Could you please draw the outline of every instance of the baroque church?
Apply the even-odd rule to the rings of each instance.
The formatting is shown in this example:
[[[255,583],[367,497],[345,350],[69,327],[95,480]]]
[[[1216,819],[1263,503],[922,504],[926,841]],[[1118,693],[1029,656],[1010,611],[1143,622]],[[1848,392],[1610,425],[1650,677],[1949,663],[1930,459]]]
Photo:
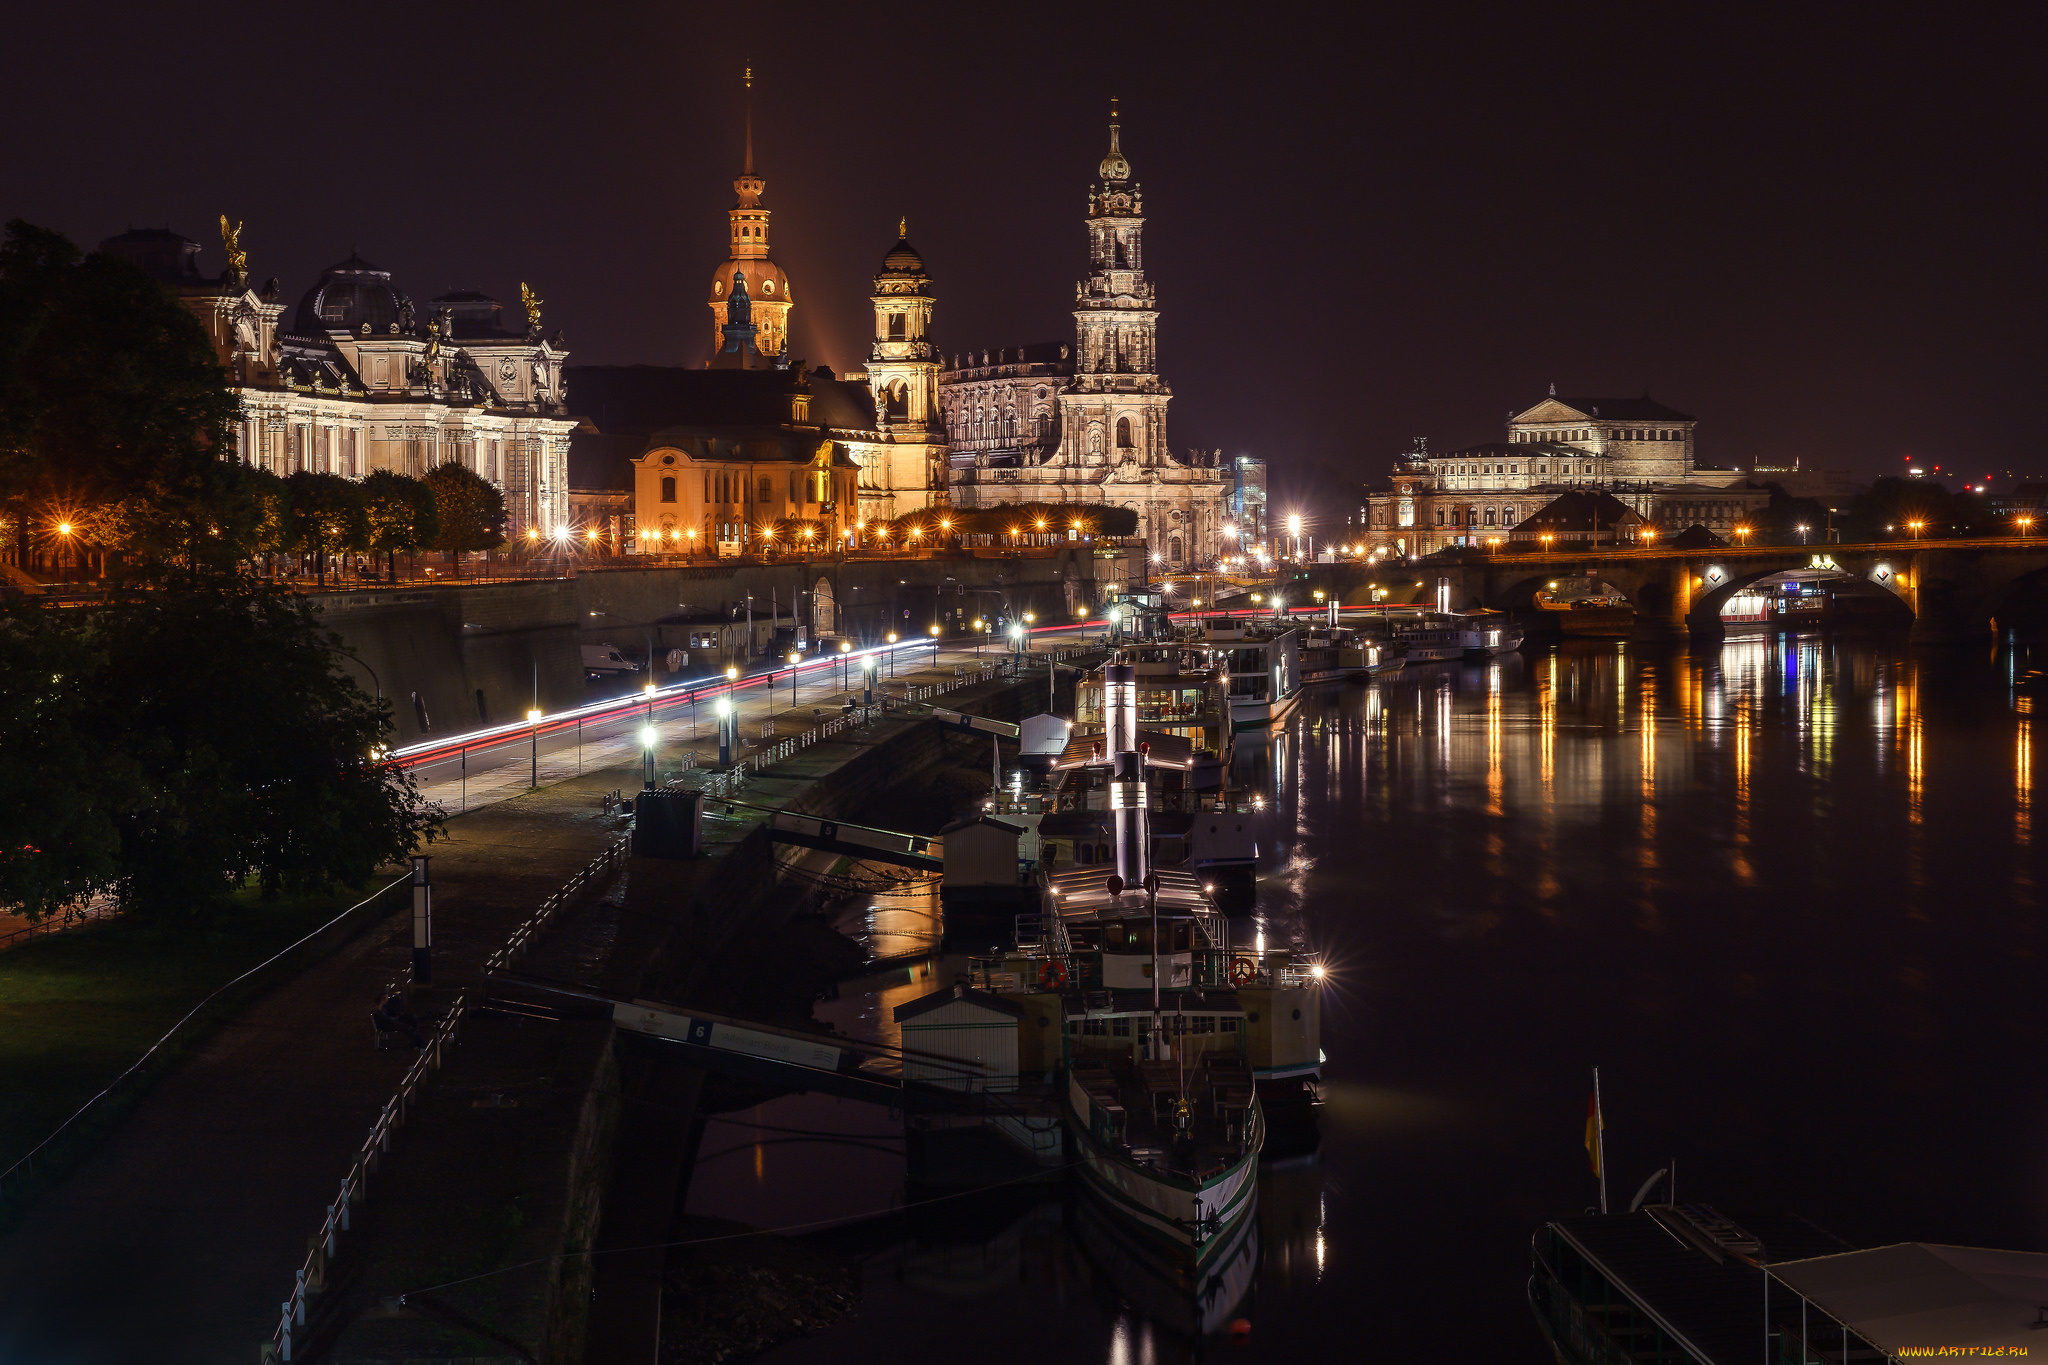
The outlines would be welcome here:
[[[359,479],[380,468],[418,476],[444,463],[458,462],[497,485],[505,496],[510,534],[549,533],[569,521],[567,465],[571,421],[565,416],[562,376],[567,354],[561,335],[543,336],[539,299],[523,286],[524,324],[506,327],[499,302],[474,290],[447,292],[420,309],[388,272],[353,254],[334,265],[289,309],[276,279],[253,288],[236,227],[220,222],[229,268],[217,277],[201,273],[199,244],[167,230],[135,230],[100,243],[102,250],[132,261],[170,288],[204,326],[243,410],[234,438],[237,457],[281,475],[306,470]]]
[[[948,489],[952,504],[965,509],[1038,501],[1130,507],[1138,514],[1139,532],[1166,565],[1187,567],[1207,563],[1224,553],[1230,479],[1217,454],[1194,452],[1185,462],[1171,455],[1165,418],[1172,391],[1159,372],[1156,343],[1157,295],[1143,268],[1143,193],[1120,146],[1120,121],[1113,103],[1107,152],[1087,200],[1088,275],[1075,286],[1075,340],[954,355],[937,378],[948,452]]]

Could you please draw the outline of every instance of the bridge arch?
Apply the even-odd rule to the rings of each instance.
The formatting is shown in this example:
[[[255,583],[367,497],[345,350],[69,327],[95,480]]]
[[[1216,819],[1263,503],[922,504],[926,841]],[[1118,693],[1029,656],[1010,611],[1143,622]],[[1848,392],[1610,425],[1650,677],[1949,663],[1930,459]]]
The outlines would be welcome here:
[[[1695,588],[1686,617],[1690,634],[1712,637],[1723,632],[1722,611],[1729,601],[1738,594],[1762,584],[1775,586],[1805,575],[1825,574],[1813,580],[1826,583],[1832,595],[1885,604],[1879,614],[1895,617],[1894,624],[1909,624],[1916,615],[1913,602],[1897,587],[1897,575],[1888,563],[1875,563],[1859,573],[1854,567],[1818,568],[1788,568],[1782,565],[1732,567],[1726,564],[1707,564],[1694,574]]]

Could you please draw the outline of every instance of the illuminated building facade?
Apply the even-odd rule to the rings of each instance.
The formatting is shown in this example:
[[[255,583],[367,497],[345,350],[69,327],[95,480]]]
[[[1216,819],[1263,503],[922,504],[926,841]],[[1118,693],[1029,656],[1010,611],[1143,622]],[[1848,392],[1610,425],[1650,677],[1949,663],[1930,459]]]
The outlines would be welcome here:
[[[354,255],[328,268],[292,310],[282,303],[276,280],[254,290],[242,265],[237,235],[229,233],[230,269],[215,278],[199,273],[198,244],[170,231],[144,230],[103,241],[100,249],[133,261],[171,288],[205,328],[242,408],[234,445],[239,458],[283,476],[303,469],[359,479],[380,468],[416,476],[445,463],[459,463],[498,486],[505,495],[510,530],[550,532],[568,519],[567,454],[572,421],[563,414],[562,368],[567,354],[560,336],[542,337],[538,299],[531,299],[524,329],[503,327],[500,303],[476,291],[451,291],[419,310],[387,272]]]
[[[729,257],[714,271],[708,302],[713,317],[713,351],[724,350],[730,306],[736,289],[746,297],[754,329],[753,342],[759,356],[770,359],[784,355],[788,344],[787,319],[793,304],[789,277],[769,255],[770,211],[761,203],[766,181],[755,173],[751,125],[751,68],[745,75],[747,98],[745,147],[742,173],[733,183],[737,199],[729,212]]]
[[[1724,538],[1770,502],[1768,490],[1748,486],[1741,471],[1703,468],[1694,461],[1696,419],[1649,398],[1563,398],[1552,394],[1508,420],[1507,439],[1435,455],[1421,442],[1394,468],[1389,491],[1368,493],[1360,515],[1367,545],[1386,554],[1417,555],[1452,546],[1481,546],[1512,537],[1515,528],[1569,490],[1600,490],[1627,506],[1640,523],[1678,531],[1697,524]]]
[[[907,240],[907,220],[899,224],[899,239],[887,254],[873,282],[874,333],[866,374],[873,403],[875,442],[852,442],[854,457],[861,466],[860,513],[862,520],[885,520],[945,504],[948,439],[939,404],[941,361],[930,337],[935,297],[922,257]]]
[[[1186,462],[1172,457],[1165,422],[1172,390],[1158,372],[1156,291],[1143,270],[1143,195],[1120,148],[1120,125],[1113,109],[1108,153],[1098,166],[1099,184],[1088,197],[1089,273],[1076,287],[1074,344],[1012,348],[955,358],[940,375],[941,405],[950,446],[949,477],[954,505],[973,508],[1038,501],[1130,507],[1138,514],[1139,533],[1166,565],[1204,565],[1223,554],[1231,481],[1215,453],[1195,452]]]

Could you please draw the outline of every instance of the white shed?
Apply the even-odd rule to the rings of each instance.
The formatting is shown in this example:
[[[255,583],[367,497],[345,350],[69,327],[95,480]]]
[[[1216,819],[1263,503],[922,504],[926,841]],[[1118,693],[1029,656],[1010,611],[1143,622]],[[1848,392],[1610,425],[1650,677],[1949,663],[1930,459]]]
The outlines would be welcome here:
[[[959,984],[898,1006],[893,1013],[902,1033],[904,1079],[951,1089],[1009,1091],[1018,1087],[1018,1029],[1023,1009],[1007,999]]]
[[[1063,751],[1072,730],[1072,722],[1052,714],[1040,714],[1025,718],[1020,723],[1020,760],[1028,764],[1034,761],[1049,762]]]

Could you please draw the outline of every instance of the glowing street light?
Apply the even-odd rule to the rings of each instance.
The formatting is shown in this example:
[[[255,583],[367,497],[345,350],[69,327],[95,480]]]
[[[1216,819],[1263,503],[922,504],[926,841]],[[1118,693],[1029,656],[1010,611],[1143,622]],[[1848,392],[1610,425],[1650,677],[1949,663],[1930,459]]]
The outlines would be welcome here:
[[[529,709],[527,714],[530,730],[530,752],[531,770],[530,789],[537,789],[537,741],[538,729],[543,713],[539,708]]]
[[[1919,519],[1911,519],[1906,524],[1916,540],[1919,538],[1920,533],[1925,524],[1923,520]]]
[[[644,789],[651,790],[655,787],[654,756],[658,733],[651,724],[642,729],[640,736],[644,755]]]
[[[2034,518],[2028,515],[2021,515],[2015,519],[2015,523],[2019,529],[2022,536],[2028,535]]]
[[[1741,543],[1746,545],[1748,537],[1751,533],[1751,528],[1746,525],[1739,525],[1734,528],[1734,533],[1739,539]]]

